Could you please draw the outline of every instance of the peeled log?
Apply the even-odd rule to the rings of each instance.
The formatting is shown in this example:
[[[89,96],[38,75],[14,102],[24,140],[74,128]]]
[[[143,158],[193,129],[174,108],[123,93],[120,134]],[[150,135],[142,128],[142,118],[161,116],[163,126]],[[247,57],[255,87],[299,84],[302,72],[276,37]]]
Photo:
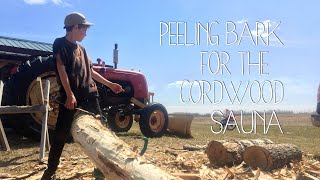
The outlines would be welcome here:
[[[243,155],[244,161],[249,165],[254,168],[255,168],[259,167],[260,169],[269,171],[278,168],[282,167],[286,165],[295,160],[296,161],[300,161],[302,158],[302,153],[300,149],[296,146],[291,144],[267,144],[269,145],[254,146],[248,147],[245,151]]]
[[[102,172],[107,179],[173,179],[177,179],[175,177],[169,174],[152,164],[146,161],[145,158],[140,156],[131,150],[130,146],[128,145],[114,134],[112,131],[106,128],[101,125],[100,121],[91,116],[81,114],[74,117],[74,120],[72,126],[71,131],[74,141],[80,144],[82,149],[85,153],[91,160]]]
[[[209,143],[206,150],[207,155],[210,162],[210,163],[220,167],[227,165],[228,166],[238,165],[242,163],[243,159],[243,154],[246,148],[255,145],[269,144],[273,144],[272,140],[266,139],[254,139],[250,140],[224,140],[216,141],[214,140]]]

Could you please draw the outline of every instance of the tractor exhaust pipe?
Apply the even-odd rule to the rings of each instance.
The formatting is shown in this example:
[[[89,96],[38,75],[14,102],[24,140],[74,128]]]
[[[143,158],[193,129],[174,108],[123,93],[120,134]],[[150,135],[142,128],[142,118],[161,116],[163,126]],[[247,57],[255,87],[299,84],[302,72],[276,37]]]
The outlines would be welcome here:
[[[113,56],[114,68],[117,69],[118,59],[118,45],[116,42],[115,47],[115,48],[113,52]]]

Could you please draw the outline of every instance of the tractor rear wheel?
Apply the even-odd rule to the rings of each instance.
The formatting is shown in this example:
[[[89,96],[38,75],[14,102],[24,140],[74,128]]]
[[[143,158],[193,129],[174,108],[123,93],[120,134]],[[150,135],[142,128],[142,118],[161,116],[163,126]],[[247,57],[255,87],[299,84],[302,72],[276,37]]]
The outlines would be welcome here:
[[[39,75],[38,77],[41,77],[42,81],[42,86],[44,89],[45,85],[45,81],[48,80],[50,81],[49,103],[49,107],[53,110],[49,112],[48,119],[48,128],[53,130],[55,127],[59,111],[59,104],[54,101],[53,100],[59,97],[60,97],[60,95],[59,91],[60,87],[57,82],[56,79],[56,74],[54,71],[50,71]],[[41,102],[41,98],[39,95],[39,91],[40,87],[39,86],[39,82],[38,84],[35,78],[30,84],[27,91],[26,96],[26,104],[29,105],[37,105],[43,103]],[[35,122],[41,126],[42,122],[42,117],[43,113],[39,112],[35,113],[30,114],[32,118]]]
[[[149,104],[143,109],[139,122],[140,129],[144,136],[149,137],[160,137],[166,132],[168,125],[168,114],[166,109],[162,104],[158,103],[153,103]]]
[[[55,127],[58,111],[59,104],[51,101],[53,96],[59,96],[59,86],[56,81],[55,67],[55,63],[52,57],[41,57],[31,62],[30,65],[23,65],[19,67],[19,71],[10,78],[6,84],[6,105],[34,105],[41,104],[41,95],[39,85],[36,81],[37,77],[41,77],[42,81],[42,87],[44,88],[45,84],[45,80],[50,80],[50,97],[49,106],[54,110],[49,112],[48,124],[49,132],[51,132]],[[27,136],[31,136],[32,138],[39,139],[40,137],[42,117],[42,113],[34,113],[30,114],[22,114],[8,115],[7,122],[8,126]]]

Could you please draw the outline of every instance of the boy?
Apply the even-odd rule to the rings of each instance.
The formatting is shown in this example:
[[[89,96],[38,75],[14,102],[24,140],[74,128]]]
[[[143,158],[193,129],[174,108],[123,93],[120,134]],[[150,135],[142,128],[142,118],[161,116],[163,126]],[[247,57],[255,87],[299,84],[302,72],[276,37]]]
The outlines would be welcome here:
[[[59,105],[59,113],[56,126],[54,139],[49,153],[48,166],[41,179],[53,179],[58,166],[60,157],[67,137],[70,131],[74,115],[77,110],[73,109],[79,105],[86,110],[97,114],[101,114],[101,110],[99,104],[98,93],[96,85],[93,79],[107,86],[116,93],[119,93],[124,91],[120,85],[109,81],[104,78],[92,68],[92,63],[84,47],[76,43],[81,42],[86,35],[86,30],[94,24],[88,22],[82,14],[75,12],[66,16],[64,23],[66,31],[66,36],[56,39],[53,45],[54,58],[56,62],[57,70],[57,80],[61,87],[60,92],[64,105]]]

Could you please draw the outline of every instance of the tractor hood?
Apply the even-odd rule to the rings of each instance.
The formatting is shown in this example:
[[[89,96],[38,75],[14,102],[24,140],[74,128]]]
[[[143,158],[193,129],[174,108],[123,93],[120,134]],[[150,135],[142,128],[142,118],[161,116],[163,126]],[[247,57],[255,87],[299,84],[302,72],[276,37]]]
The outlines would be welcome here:
[[[94,70],[98,72],[105,78],[113,82],[114,81],[119,82],[123,81],[130,82],[134,90],[134,97],[137,98],[147,98],[148,96],[148,88],[147,83],[145,77],[141,72],[126,70],[110,68],[110,67],[93,66]]]

